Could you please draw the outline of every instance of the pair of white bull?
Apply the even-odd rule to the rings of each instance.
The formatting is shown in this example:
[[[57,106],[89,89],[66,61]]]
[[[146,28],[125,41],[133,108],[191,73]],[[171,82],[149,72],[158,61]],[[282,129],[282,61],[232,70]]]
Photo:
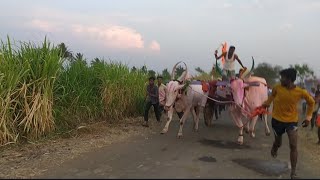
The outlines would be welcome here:
[[[243,145],[243,131],[246,126],[246,132],[249,132],[251,137],[255,137],[255,127],[258,117],[259,116],[250,117],[250,112],[253,112],[257,107],[261,106],[263,102],[267,100],[268,96],[268,91],[265,78],[251,76],[249,72],[249,77],[242,79],[236,79],[231,82],[231,87],[234,103],[232,103],[229,109],[232,117],[239,129],[238,143]],[[183,126],[191,110],[193,115],[194,125],[194,130],[198,132],[198,126],[201,112],[205,106],[209,92],[203,92],[201,84],[186,84],[187,77],[188,73],[187,69],[179,79],[179,81],[173,80],[176,66],[181,62],[178,62],[173,68],[171,81],[167,84],[166,93],[166,99],[165,108],[168,112],[168,119],[164,128],[161,133],[167,133],[172,117],[174,104],[179,104],[179,109],[184,112],[183,116],[180,120],[180,126],[178,134],[178,138],[183,136]],[[264,122],[266,135],[270,135],[270,130],[267,121],[267,114],[263,114],[262,118]],[[182,88],[186,89],[181,93]],[[251,85],[254,81],[255,85]]]

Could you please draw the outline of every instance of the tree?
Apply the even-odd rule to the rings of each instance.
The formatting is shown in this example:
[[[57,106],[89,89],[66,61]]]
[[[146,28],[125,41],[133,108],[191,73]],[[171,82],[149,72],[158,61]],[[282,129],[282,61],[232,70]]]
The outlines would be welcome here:
[[[75,60],[83,60],[83,54],[81,53],[76,53]]]
[[[295,68],[297,71],[297,76],[298,84],[299,82],[301,86],[302,85],[304,84],[304,80],[309,77],[311,76],[311,78],[315,78],[315,76],[314,71],[307,65],[309,64],[305,64],[299,65],[300,64],[296,64],[294,65],[290,65],[290,67]]]
[[[273,66],[269,64],[264,62],[257,65],[257,66],[253,71],[255,76],[257,76],[265,78],[269,86],[273,86],[276,82],[277,78],[278,80],[280,69],[281,71],[282,67],[277,65],[275,66]]]
[[[155,77],[156,73],[154,70],[148,70],[148,73],[149,77]]]
[[[142,66],[140,70],[141,72],[146,74],[147,72],[147,68],[145,64],[144,66]]]
[[[137,69],[134,65],[131,69],[131,72],[136,72],[137,70]]]
[[[197,76],[194,77],[194,79],[204,81],[208,81],[212,80],[212,74],[210,72],[208,73],[203,70],[199,67],[198,67],[194,69],[198,72]]]
[[[72,63],[79,62],[85,65],[87,65],[86,59],[84,58],[82,53],[76,53],[76,55],[71,62]]]
[[[162,73],[163,81],[165,82],[170,80],[171,78],[171,76],[167,68],[163,70]]]
[[[100,63],[102,61],[100,59],[96,57],[95,59],[94,57],[94,62],[96,63]]]
[[[199,67],[198,67],[194,69],[196,70],[196,71],[201,74],[205,73],[206,72]]]
[[[73,54],[72,53],[64,43],[63,42],[59,44],[58,47],[60,50],[60,57],[65,58],[71,60],[73,58]]]
[[[178,66],[176,69],[176,76],[174,77],[180,77],[184,71],[184,68],[182,66]]]

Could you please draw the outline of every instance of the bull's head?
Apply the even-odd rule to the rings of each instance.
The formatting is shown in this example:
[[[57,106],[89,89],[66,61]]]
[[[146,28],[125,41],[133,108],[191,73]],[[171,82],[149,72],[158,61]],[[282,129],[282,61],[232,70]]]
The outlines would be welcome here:
[[[183,88],[184,86],[184,84],[181,84],[177,81],[170,81],[167,85],[166,98],[165,109],[167,110],[171,107],[172,107],[176,100],[178,96],[179,92],[179,90]]]
[[[241,79],[236,79],[232,81],[231,82],[231,89],[234,102],[239,105],[242,106],[245,94],[245,88],[249,88],[255,86],[260,86],[260,82],[245,82]]]
[[[242,106],[243,101],[244,97],[244,91],[245,85],[242,79],[236,79],[232,81],[231,82],[231,91],[233,98],[234,102],[238,105]]]

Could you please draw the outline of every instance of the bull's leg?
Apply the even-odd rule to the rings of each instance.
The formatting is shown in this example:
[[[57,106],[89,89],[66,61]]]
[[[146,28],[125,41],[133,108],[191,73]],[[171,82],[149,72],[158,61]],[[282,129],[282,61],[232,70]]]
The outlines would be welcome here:
[[[195,107],[196,108],[192,108],[192,113],[194,125],[194,129],[196,132],[196,122],[197,114],[199,110]],[[196,109],[197,109],[197,110],[196,111]]]
[[[249,129],[249,133],[250,137],[254,138],[255,136],[255,127],[258,117],[259,116],[257,116],[253,117],[250,121],[251,122],[247,124],[250,124]]]
[[[265,127],[265,132],[266,136],[270,136],[271,132],[270,134],[269,124],[268,126],[267,116],[268,118],[267,114],[265,114],[261,117],[264,118],[262,120],[264,121]]]
[[[232,105],[232,106],[229,107],[230,113],[235,123],[239,128],[239,133],[237,143],[238,141],[238,144],[242,145],[243,143],[243,123],[241,119],[241,114],[240,114],[241,112],[237,107]]]
[[[180,126],[178,134],[178,138],[181,138],[183,135],[182,131],[184,123],[185,123],[185,121],[187,118],[190,112],[191,108],[192,107],[187,107],[186,110],[183,115],[181,119],[180,120]]]
[[[173,107],[170,107],[170,108],[167,113],[167,121],[165,125],[165,126],[161,132],[161,134],[163,134],[167,133],[169,126],[172,120],[173,112],[174,111]]]
[[[249,118],[251,117],[246,116],[247,122],[244,126],[244,132],[247,134],[251,133],[250,132],[250,126],[252,121],[253,120]],[[248,110],[247,108],[246,111],[250,112],[249,108]]]
[[[238,140],[237,141],[239,145],[242,145],[243,143],[243,138],[244,140],[243,135],[243,127],[240,127],[239,130]]]
[[[250,124],[250,122],[248,122],[244,127],[244,129],[245,133],[249,134]]]
[[[195,131],[198,132],[200,117],[200,112],[204,112],[204,107],[202,106],[198,106],[198,111],[196,112],[195,127]]]

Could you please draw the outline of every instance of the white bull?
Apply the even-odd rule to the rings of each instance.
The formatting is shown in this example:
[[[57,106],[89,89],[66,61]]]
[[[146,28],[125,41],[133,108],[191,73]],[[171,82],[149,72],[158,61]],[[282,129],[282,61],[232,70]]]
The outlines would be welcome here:
[[[178,134],[178,137],[182,137],[183,135],[182,131],[184,123],[188,116],[190,112],[191,111],[192,111],[194,122],[194,130],[198,132],[198,127],[200,111],[203,111],[203,109],[206,103],[208,95],[208,92],[203,92],[201,83],[199,84],[189,84],[189,85],[185,83],[182,84],[177,81],[170,81],[167,86],[167,98],[165,108],[169,109],[170,108],[172,107],[176,100],[179,94],[179,91],[183,90],[182,91],[181,97],[179,99],[179,107],[184,113],[181,119],[180,120],[180,126]],[[168,125],[171,122],[167,122]],[[184,90],[182,89],[185,88]],[[176,105],[177,107],[177,102]]]
[[[182,112],[179,105],[179,101],[178,103],[177,108],[174,108],[174,106],[172,106],[169,108],[165,108],[166,112],[166,119],[167,121],[165,126],[161,132],[161,134],[164,134],[168,132],[169,127],[171,120],[172,122],[172,118],[174,111],[176,111],[178,115],[180,120],[181,116],[182,118],[181,114],[178,114]],[[159,89],[159,97],[161,97],[162,101],[160,101],[161,105],[164,106],[165,106],[167,94],[167,88],[165,87],[166,88]]]
[[[250,77],[243,79],[245,80],[239,79],[233,80],[231,83],[232,94],[235,105],[234,103],[230,108],[230,113],[235,122],[239,128],[239,132],[238,143],[243,145],[243,127],[245,126],[251,137],[255,137],[255,126],[257,121],[258,115],[251,117],[250,114],[251,112],[255,111],[256,108],[261,106],[263,102],[267,100],[268,96],[268,90],[266,82],[264,78],[253,76],[248,76]],[[270,130],[268,126],[267,119],[267,114],[260,116],[264,122],[266,135],[269,136],[270,134]],[[241,116],[245,116],[247,119],[247,124],[243,123]]]
[[[181,62],[176,63],[172,71],[171,80],[164,89],[162,89],[159,93],[160,99],[162,99],[162,102],[161,102],[167,112],[167,121],[165,125],[165,126],[161,132],[161,134],[164,134],[168,132],[169,126],[172,120],[173,112],[175,111],[179,113],[183,112],[184,110],[184,104],[181,98],[181,94],[178,94],[176,99],[174,103],[169,107],[167,107],[165,106],[169,96],[168,89],[168,85],[171,84],[172,81],[179,82],[177,83],[181,84],[185,83],[187,80],[191,80],[193,78],[192,77],[188,72],[186,64],[184,63],[186,67],[186,69],[182,74],[177,80],[174,80],[175,72],[177,65],[183,61],[179,61]],[[195,113],[196,115],[195,109],[192,109],[193,119],[195,119]],[[180,120],[182,117],[182,116],[178,114]]]

